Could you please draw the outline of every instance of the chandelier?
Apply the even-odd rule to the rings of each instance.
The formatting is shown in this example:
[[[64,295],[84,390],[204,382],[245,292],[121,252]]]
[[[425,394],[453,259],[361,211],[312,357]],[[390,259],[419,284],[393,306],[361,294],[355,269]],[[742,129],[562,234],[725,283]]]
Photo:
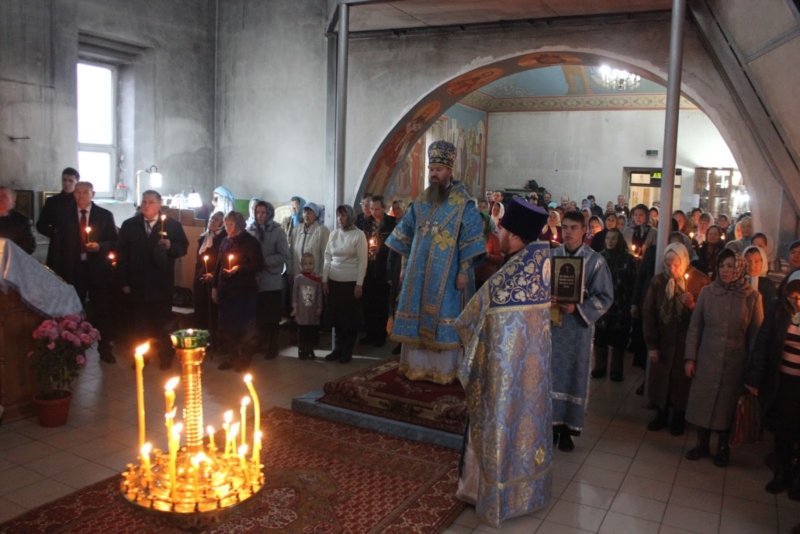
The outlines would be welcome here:
[[[623,91],[635,89],[641,84],[641,76],[620,69],[612,68],[606,65],[603,65],[596,69],[594,78],[603,86],[616,91]]]

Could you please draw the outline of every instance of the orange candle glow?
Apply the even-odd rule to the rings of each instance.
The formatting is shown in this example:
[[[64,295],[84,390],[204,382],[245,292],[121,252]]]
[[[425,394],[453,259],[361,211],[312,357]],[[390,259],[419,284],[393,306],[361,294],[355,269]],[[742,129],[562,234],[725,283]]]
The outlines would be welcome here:
[[[143,369],[144,363],[143,356],[149,349],[149,343],[138,346],[135,350],[136,388],[137,386],[137,405],[139,428],[139,448],[142,449],[145,444],[145,413],[143,387]]]
[[[87,239],[87,244],[90,243],[91,243],[90,232],[91,234],[91,227],[87,226],[85,230],[86,231]]]
[[[205,268],[205,274],[208,274],[208,266],[207,264],[209,257],[208,255],[204,255],[203,260],[204,260]]]
[[[244,381],[250,393],[254,406],[254,431],[260,431],[260,401],[252,381],[252,375],[247,373],[244,377]]]
[[[246,425],[247,407],[250,402],[250,397],[244,397],[241,402],[240,416],[241,420],[241,438],[240,443],[244,446],[246,439]]]
[[[232,268],[232,262],[234,258],[234,256],[235,255],[231,254],[228,256],[229,264],[229,270],[233,269]]]

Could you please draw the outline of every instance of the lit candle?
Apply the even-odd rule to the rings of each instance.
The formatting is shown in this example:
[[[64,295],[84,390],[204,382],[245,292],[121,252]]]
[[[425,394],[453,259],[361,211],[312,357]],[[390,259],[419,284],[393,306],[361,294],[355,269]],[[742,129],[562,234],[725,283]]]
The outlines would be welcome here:
[[[172,378],[166,383],[165,388],[166,411],[169,412],[173,411],[174,407],[175,398],[175,394],[174,390],[177,386],[181,378],[176,376]]]
[[[241,422],[241,439],[240,443],[245,445],[246,437],[246,421],[247,407],[250,402],[250,397],[244,397],[241,402],[240,414]]]
[[[725,234],[721,234],[720,238],[724,241],[725,239]]]
[[[165,414],[165,422],[167,430],[168,443],[169,443],[171,434],[172,436],[174,418],[176,414],[176,410],[173,410]]]
[[[228,256],[229,264],[229,270],[233,269],[232,268],[232,262],[234,258],[234,256],[235,255],[231,254]]]
[[[233,412],[230,410],[224,413],[224,419],[223,428],[225,432],[225,445],[223,454],[226,455],[230,454],[229,448],[230,442],[230,424],[233,418]]]
[[[261,447],[262,433],[259,429],[254,432],[254,444],[252,456],[252,461],[258,466],[260,459],[260,451]]]
[[[149,349],[149,343],[138,346],[135,350],[136,388],[137,386],[137,404],[139,428],[139,448],[142,449],[145,444],[145,413],[143,387],[143,369],[144,363],[143,356]]]
[[[689,235],[690,239],[693,239],[695,234],[693,233],[695,232],[690,232]]]
[[[245,479],[246,485],[250,486],[249,476],[245,456],[249,447],[245,444],[242,444],[238,449],[238,455],[240,463],[240,466],[243,472]]]
[[[689,274],[687,272],[684,276],[685,279],[688,283],[689,278]]]
[[[173,503],[177,501],[177,453],[180,446],[180,435],[183,426],[182,423],[177,423],[171,431],[169,443],[169,459],[170,481],[170,498]]]
[[[204,255],[203,260],[204,260],[205,268],[205,274],[208,274],[208,266],[207,264],[209,257],[208,255]]]
[[[145,443],[140,449],[141,457],[141,464],[144,474],[145,485],[149,484],[152,476],[151,469],[150,457],[149,455],[152,449],[151,443]]]
[[[252,375],[247,373],[244,377],[244,381],[247,386],[253,401],[254,407],[254,431],[260,431],[260,402],[254,386],[252,382]]]
[[[213,426],[209,425],[207,428],[207,433],[209,437],[209,450],[212,454],[216,452],[216,448],[215,444],[214,437],[215,430]]]
[[[191,458],[192,469],[193,475],[193,497],[195,502],[199,501],[199,489],[200,483],[199,479],[200,463],[200,453]]]
[[[166,215],[161,215],[161,232],[162,238],[166,238],[167,234],[165,230],[165,221],[167,217]]]
[[[112,251],[108,256],[109,260],[113,262],[115,261],[115,255]]]
[[[87,244],[90,243],[91,243],[90,235],[91,229],[91,227],[87,226],[85,230],[86,231],[87,239]]]

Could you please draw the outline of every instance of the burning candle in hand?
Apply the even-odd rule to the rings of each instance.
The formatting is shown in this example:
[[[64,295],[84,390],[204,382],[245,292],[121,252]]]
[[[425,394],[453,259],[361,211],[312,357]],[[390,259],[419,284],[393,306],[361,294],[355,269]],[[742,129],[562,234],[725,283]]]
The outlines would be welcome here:
[[[86,233],[87,244],[91,243],[90,232],[91,234],[91,227],[87,226],[85,229]]]
[[[161,215],[161,232],[162,238],[166,238],[167,234],[165,230],[165,223],[167,216],[165,215]]]
[[[207,264],[209,257],[208,255],[204,255],[203,260],[204,260],[205,270],[205,274],[208,274],[208,264]]]
[[[228,256],[229,264],[229,270],[233,269],[232,268],[232,262],[234,258],[234,256],[235,255],[231,254]]]

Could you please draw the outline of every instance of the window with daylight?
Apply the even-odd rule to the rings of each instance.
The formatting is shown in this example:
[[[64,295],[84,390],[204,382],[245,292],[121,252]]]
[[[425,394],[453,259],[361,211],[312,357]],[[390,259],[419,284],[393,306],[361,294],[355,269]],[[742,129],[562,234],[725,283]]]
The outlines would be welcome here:
[[[79,145],[78,162],[79,171],[82,179],[92,182],[95,192],[102,196],[107,196],[112,193],[116,180],[117,147],[116,92],[116,82],[117,76],[116,67],[94,63],[80,62],[77,66],[77,89],[78,141]]]

